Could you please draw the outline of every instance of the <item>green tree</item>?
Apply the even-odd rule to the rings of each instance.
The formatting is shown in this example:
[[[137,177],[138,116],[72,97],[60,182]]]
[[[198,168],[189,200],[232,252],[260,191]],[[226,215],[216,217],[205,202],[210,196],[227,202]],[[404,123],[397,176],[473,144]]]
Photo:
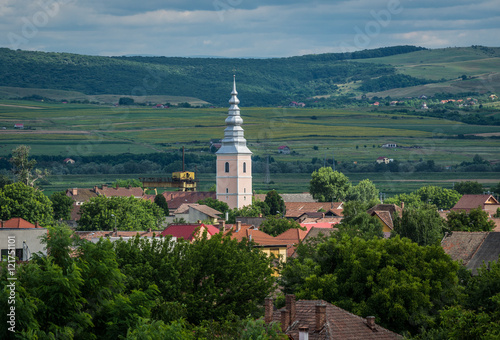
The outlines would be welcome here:
[[[434,207],[427,205],[420,209],[412,208],[405,208],[402,213],[402,217],[394,216],[394,228],[392,234],[408,238],[414,242],[422,246],[436,244],[440,242],[444,234],[445,221],[440,216]]]
[[[454,190],[433,186],[426,186],[422,187],[415,192],[420,198],[421,202],[434,204],[439,209],[447,210],[452,208],[458,201],[462,195]]]
[[[115,245],[119,266],[122,271],[127,277],[127,290],[142,289],[152,284],[157,284],[161,297],[166,301],[175,301],[186,306],[187,318],[191,323],[200,324],[202,320],[223,320],[233,313],[240,317],[251,315],[258,315],[260,302],[273,290],[274,282],[272,275],[271,260],[258,248],[246,240],[239,242],[221,234],[216,234],[209,239],[205,237],[195,240],[192,244],[184,241],[174,242],[169,236],[163,240],[142,240],[138,237],[128,241],[117,241]]]
[[[487,212],[478,207],[478,208],[470,210],[469,212],[465,211],[452,211],[447,215],[447,219],[446,223],[448,230],[453,231],[490,231],[495,228],[495,224],[489,217]]]
[[[463,195],[466,194],[481,194],[484,192],[484,188],[482,184],[481,184],[476,181],[465,181],[457,183],[456,183],[453,188],[456,191]]]
[[[284,200],[282,198],[278,193],[276,190],[270,190],[266,195],[265,201],[264,202],[269,208],[269,213],[272,215],[279,215],[284,216],[286,211],[285,204]]]
[[[13,183],[11,179],[8,177],[2,174],[0,174],[0,189],[4,189],[2,188],[6,185],[12,184]]]
[[[159,227],[164,218],[163,211],[154,203],[147,200],[137,199],[133,197],[112,197],[98,196],[91,199],[81,205],[81,217],[79,221],[79,230],[112,230],[116,227],[120,230],[144,230],[149,228],[154,229]]]
[[[310,187],[310,194],[316,199],[322,202],[326,202],[341,201],[345,200],[348,194],[351,184],[348,178],[344,174],[337,171],[333,171],[331,167],[323,167],[313,172],[311,176]]]
[[[307,230],[305,227],[301,227],[299,223],[295,221],[270,215],[261,223],[260,230],[272,236],[276,236],[290,229],[294,228],[303,230]]]
[[[345,233],[352,237],[357,236],[366,239],[370,239],[374,237],[383,237],[383,227],[380,221],[375,217],[371,216],[366,212],[373,204],[357,201],[348,201],[344,206],[342,223],[338,224],[339,233]]]
[[[0,220],[7,220],[14,217],[20,217],[31,223],[39,222],[43,226],[50,225],[53,221],[53,212],[52,203],[48,197],[38,190],[21,182],[17,182],[6,186],[0,191]]]
[[[379,195],[379,191],[373,183],[368,179],[364,179],[355,186],[350,187],[347,198],[347,200],[366,202],[377,200]]]
[[[43,171],[33,168],[36,164],[36,160],[30,160],[29,158],[30,146],[20,145],[12,151],[13,156],[9,161],[12,165],[12,170],[18,181],[26,185],[33,187],[36,180],[46,177],[49,173],[47,171]]]
[[[223,213],[224,214],[230,210],[229,207],[225,202],[215,199],[208,197],[210,198],[202,199],[204,200],[200,200],[196,203],[203,205],[206,205],[214,209]]]
[[[422,247],[409,240],[396,237],[389,239],[381,239],[375,238],[368,240],[343,235],[342,237],[331,237],[313,246],[304,243],[298,246],[297,251],[298,257],[287,262],[281,273],[285,293],[295,293],[298,299],[323,299],[360,316],[374,315],[378,324],[397,332],[407,331],[413,334],[434,326],[439,309],[455,304],[459,296],[458,279],[457,273],[459,265],[450,258],[439,245]]]
[[[122,97],[120,98],[119,99],[119,103],[117,104],[122,105],[133,105],[134,103],[134,99],[129,97]]]
[[[169,324],[165,324],[162,320],[146,320],[141,321],[139,325],[133,329],[129,328],[126,339],[129,340],[142,340],[146,339],[153,340],[186,340],[195,339],[194,332],[188,329],[188,324],[183,320],[176,320]]]
[[[112,183],[112,187],[114,188],[119,187],[123,187],[125,188],[130,186],[131,187],[141,187],[142,189],[142,182],[137,179],[124,179],[126,180],[121,179],[117,179],[116,181]]]
[[[68,197],[64,191],[59,192],[54,192],[50,197],[52,204],[54,212],[54,219],[59,220],[59,219],[66,220],[71,219],[71,213],[74,201],[71,197]]]
[[[499,193],[500,195],[500,181],[496,186],[492,186],[490,189],[490,191],[498,195]]]
[[[161,194],[157,194],[155,197],[154,202],[163,212],[165,216],[169,216],[169,211],[168,204],[165,197]]]

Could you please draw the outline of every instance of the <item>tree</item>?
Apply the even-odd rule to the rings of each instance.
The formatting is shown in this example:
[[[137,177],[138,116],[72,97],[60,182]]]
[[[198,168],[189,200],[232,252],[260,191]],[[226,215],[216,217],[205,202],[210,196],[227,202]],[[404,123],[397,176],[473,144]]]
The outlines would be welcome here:
[[[436,244],[440,242],[444,234],[445,221],[440,216],[433,206],[427,205],[420,209],[412,208],[405,208],[402,213],[402,217],[396,216],[394,218],[394,228],[392,234],[402,237],[406,237],[410,239],[414,242],[422,246]]]
[[[476,181],[464,181],[462,182],[456,183],[453,188],[456,191],[463,195],[466,194],[482,194],[484,191],[483,185],[479,183]]]
[[[461,197],[460,193],[454,190],[433,186],[426,186],[419,189],[415,192],[419,197],[421,201],[425,203],[430,203],[435,205],[439,209],[447,210],[452,208],[458,201]]]
[[[351,237],[357,236],[366,239],[370,239],[374,237],[383,237],[383,227],[380,221],[376,217],[370,216],[366,211],[374,204],[357,201],[348,201],[344,206],[342,223],[338,224],[339,233],[343,233],[347,234]]]
[[[123,97],[119,98],[119,103],[117,104],[122,105],[133,105],[135,101],[134,100],[133,98],[127,97]]]
[[[12,165],[12,171],[16,177],[18,181],[30,186],[34,186],[36,181],[49,175],[49,172],[46,170],[42,171],[38,169],[34,169],[36,162],[33,158],[32,160],[28,159],[31,147],[24,145],[20,145],[12,151],[12,157],[9,161]]]
[[[305,227],[301,227],[299,223],[295,221],[270,215],[261,223],[260,230],[272,236],[276,236],[290,229],[295,228],[303,230],[307,230]]]
[[[68,197],[64,191],[59,192],[55,192],[49,197],[52,203],[54,214],[54,219],[59,220],[59,219],[66,220],[71,219],[71,213],[74,201],[71,197]]]
[[[372,201],[378,199],[379,191],[372,182],[368,179],[364,179],[355,186],[350,187],[347,198],[347,200],[366,202]]]
[[[224,214],[228,211],[230,210],[228,205],[225,202],[215,199],[208,197],[210,198],[202,199],[204,200],[200,200],[196,203],[203,205],[206,205],[214,209],[223,213]]]
[[[161,194],[157,194],[155,197],[154,202],[163,212],[165,216],[169,216],[169,211],[168,204],[165,197]]]
[[[162,240],[147,241],[138,237],[128,241],[117,241],[115,245],[119,266],[122,271],[127,277],[127,291],[142,289],[152,284],[156,284],[164,301],[175,301],[185,306],[187,320],[198,325],[204,320],[223,320],[233,314],[243,318],[249,315],[256,316],[259,312],[259,305],[274,288],[274,280],[272,276],[271,260],[254,244],[245,239],[239,242],[219,233],[209,238],[203,237],[191,243],[182,240],[174,241],[169,237]]]
[[[137,179],[128,179],[124,180],[118,179],[116,181],[112,183],[112,187],[114,188],[121,187],[127,188],[125,187],[142,187],[142,182]]]
[[[342,201],[346,199],[349,190],[351,186],[349,179],[344,174],[337,171],[333,171],[331,167],[323,167],[313,172],[311,176],[310,187],[310,194],[316,199],[322,202]]]
[[[20,217],[33,224],[37,222],[43,226],[50,225],[53,221],[53,210],[52,203],[48,197],[38,190],[21,182],[17,182],[6,186],[0,191],[0,220],[7,220],[14,217]]]
[[[284,216],[286,211],[285,204],[282,198],[277,192],[276,190],[270,190],[266,195],[264,202],[269,208],[269,213],[272,215],[279,215]]]
[[[469,212],[465,211],[452,211],[447,215],[447,219],[446,224],[449,231],[490,231],[495,228],[495,224],[489,217],[487,212],[478,207],[478,208],[469,210]]]
[[[281,273],[285,293],[295,293],[298,299],[323,299],[360,316],[375,315],[378,324],[397,332],[407,331],[414,334],[435,324],[438,311],[453,304],[458,300],[459,294],[457,273],[459,265],[450,258],[438,244],[424,247],[418,245],[407,239],[396,237],[389,239],[381,239],[375,238],[368,240],[343,235],[339,237],[331,237],[312,247],[305,242],[297,247],[298,257],[287,262]]]
[[[500,181],[496,186],[492,186],[490,189],[490,191],[498,195],[499,193],[500,195]]]
[[[4,186],[13,183],[11,179],[8,177],[2,174],[0,174],[0,189],[3,189]]]
[[[154,229],[158,228],[163,220],[163,211],[153,202],[132,197],[111,197],[99,196],[92,198],[81,205],[81,217],[79,221],[79,230],[112,230],[116,227],[120,230],[144,230],[149,228]]]

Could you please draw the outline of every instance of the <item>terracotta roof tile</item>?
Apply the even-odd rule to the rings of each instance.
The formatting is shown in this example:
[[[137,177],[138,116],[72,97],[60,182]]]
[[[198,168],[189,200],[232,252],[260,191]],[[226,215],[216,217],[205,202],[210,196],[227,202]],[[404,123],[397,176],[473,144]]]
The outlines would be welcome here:
[[[31,223],[22,218],[18,217],[16,217],[10,219],[6,221],[1,221],[1,228],[6,229],[26,229],[37,228],[41,228],[41,227]]]
[[[172,224],[166,228],[160,234],[164,236],[169,235],[179,238],[182,238],[188,241],[191,241],[205,230],[207,230],[208,235],[211,236],[209,231],[204,224]]]
[[[185,191],[187,192],[179,191],[167,191],[162,193],[166,199],[168,206],[170,210],[174,210],[178,208],[185,203],[196,203],[200,200],[210,198],[216,199],[216,192],[201,192]],[[150,199],[149,195],[144,199]],[[154,194],[153,199],[154,201]]]
[[[141,198],[144,194],[144,192],[142,188],[138,187],[130,187],[132,188],[120,187],[116,188],[110,187],[103,187],[101,188],[94,188],[95,192],[99,195],[103,195],[107,197],[128,197],[132,196],[137,198]]]
[[[451,208],[452,211],[463,210],[468,211],[472,209],[477,209],[479,206],[482,210],[487,202],[491,202],[494,204],[500,204],[492,195],[463,195],[453,208]]]
[[[299,328],[306,327],[309,329],[308,335],[310,340],[325,339],[360,340],[358,339],[402,339],[401,336],[382,327],[375,324],[374,329],[369,327],[366,319],[355,315],[322,300],[299,300],[295,302],[295,318],[290,324],[286,332],[292,339],[299,339]],[[316,330],[316,305],[326,305],[326,320],[325,324],[320,330]],[[286,310],[286,306],[273,313],[273,321],[281,322],[281,311]]]
[[[341,202],[285,202],[286,210],[286,217],[296,218],[305,213],[310,213],[317,212],[320,210],[328,211],[332,210],[333,211],[337,211],[342,209],[343,203]]]
[[[442,240],[441,245],[445,252],[454,260],[462,260],[465,266],[467,265],[481,245],[487,236],[489,232],[469,232],[455,231],[448,235]]]

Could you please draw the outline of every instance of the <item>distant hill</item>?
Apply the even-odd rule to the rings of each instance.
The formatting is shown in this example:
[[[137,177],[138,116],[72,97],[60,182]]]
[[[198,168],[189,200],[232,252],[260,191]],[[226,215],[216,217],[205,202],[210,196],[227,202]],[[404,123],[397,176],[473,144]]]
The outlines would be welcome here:
[[[18,89],[41,89],[29,93],[57,100],[77,98],[103,102],[114,101],[121,96],[142,96],[143,101],[176,103],[184,100],[196,105],[211,104],[226,107],[233,74],[237,75],[239,98],[245,106],[267,106],[286,105],[290,101],[302,101],[312,97],[345,95],[392,96],[424,93],[428,95],[439,92],[496,91],[499,82],[484,83],[494,79],[500,67],[500,49],[477,46],[466,48],[454,48],[431,50],[413,46],[395,46],[349,53],[332,53],[282,58],[260,59],[152,57],[141,56],[111,57],[88,56],[65,53],[52,53],[15,50],[0,47],[0,76],[4,87],[0,89],[0,98],[22,98],[26,92]],[[466,81],[458,82],[458,76],[467,75]]]

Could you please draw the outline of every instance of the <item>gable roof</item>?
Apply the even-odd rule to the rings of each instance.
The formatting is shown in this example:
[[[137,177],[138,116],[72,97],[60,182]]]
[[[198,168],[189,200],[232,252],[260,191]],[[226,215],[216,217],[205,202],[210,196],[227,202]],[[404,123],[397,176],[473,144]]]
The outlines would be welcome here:
[[[376,210],[371,213],[371,216],[377,216],[389,229],[393,230],[394,228],[392,216],[390,212],[388,211],[378,211]]]
[[[462,210],[469,211],[476,208],[481,207],[482,210],[486,204],[500,204],[492,195],[463,195],[460,199],[451,210],[454,211]]]
[[[368,210],[367,213],[371,215],[375,211],[385,211],[389,212],[391,216],[396,212],[399,214],[403,213],[402,212],[402,208],[397,205],[393,204],[378,204]]]
[[[285,216],[292,218],[297,218],[305,212],[318,212],[319,210],[332,211],[336,214],[341,214],[342,207],[344,202],[285,202],[286,212]]]
[[[20,217],[16,217],[10,219],[6,221],[1,221],[1,229],[23,229],[42,228],[37,224],[39,223],[33,224]]]
[[[311,340],[324,339],[341,339],[345,340],[374,339],[402,339],[401,336],[376,324],[371,329],[366,319],[353,314],[343,309],[329,303],[323,300],[299,300],[295,302],[295,318],[284,332],[293,339],[299,339],[299,328],[308,327],[308,338]],[[316,330],[316,305],[325,305],[325,324],[321,329]],[[281,311],[287,310],[285,307],[273,312],[272,321],[281,322]]]
[[[312,196],[310,193],[302,193],[300,194],[279,194],[285,203],[290,202],[317,202]],[[253,196],[260,201],[264,202],[266,197],[266,194],[254,194]]]
[[[166,191],[161,194],[165,197],[167,203],[170,210],[174,210],[178,208],[185,203],[196,203],[200,200],[208,198],[216,199],[216,192],[208,192],[186,191]],[[147,195],[146,199],[154,200],[154,195]]]
[[[467,269],[471,270],[473,274],[477,274],[477,269],[485,263],[486,264],[491,261],[498,261],[500,254],[500,233],[496,232],[464,232],[456,231],[448,235],[442,240],[441,245],[445,252],[454,260],[462,260]]]
[[[210,217],[214,218],[218,218],[222,213],[222,212],[216,210],[206,205],[194,204],[190,204],[189,207],[203,213],[204,214]]]
[[[142,188],[138,187],[129,187],[131,188],[123,187],[114,188],[112,187],[103,186],[99,189],[96,185],[94,188],[95,193],[99,195],[103,195],[107,197],[126,197],[135,196],[133,197],[139,198],[143,196],[144,192]]]
[[[67,189],[66,192],[66,196],[67,196],[78,202],[85,202],[89,200],[93,197],[97,197],[97,193],[92,189],[86,188],[76,188],[74,189]],[[73,195],[74,190],[76,190],[76,195]]]
[[[192,241],[198,233],[204,231],[202,230],[207,228],[205,228],[204,224],[172,224],[166,228],[160,234],[164,236],[169,235],[179,238],[182,238],[188,241]],[[207,232],[208,234],[208,229]]]

